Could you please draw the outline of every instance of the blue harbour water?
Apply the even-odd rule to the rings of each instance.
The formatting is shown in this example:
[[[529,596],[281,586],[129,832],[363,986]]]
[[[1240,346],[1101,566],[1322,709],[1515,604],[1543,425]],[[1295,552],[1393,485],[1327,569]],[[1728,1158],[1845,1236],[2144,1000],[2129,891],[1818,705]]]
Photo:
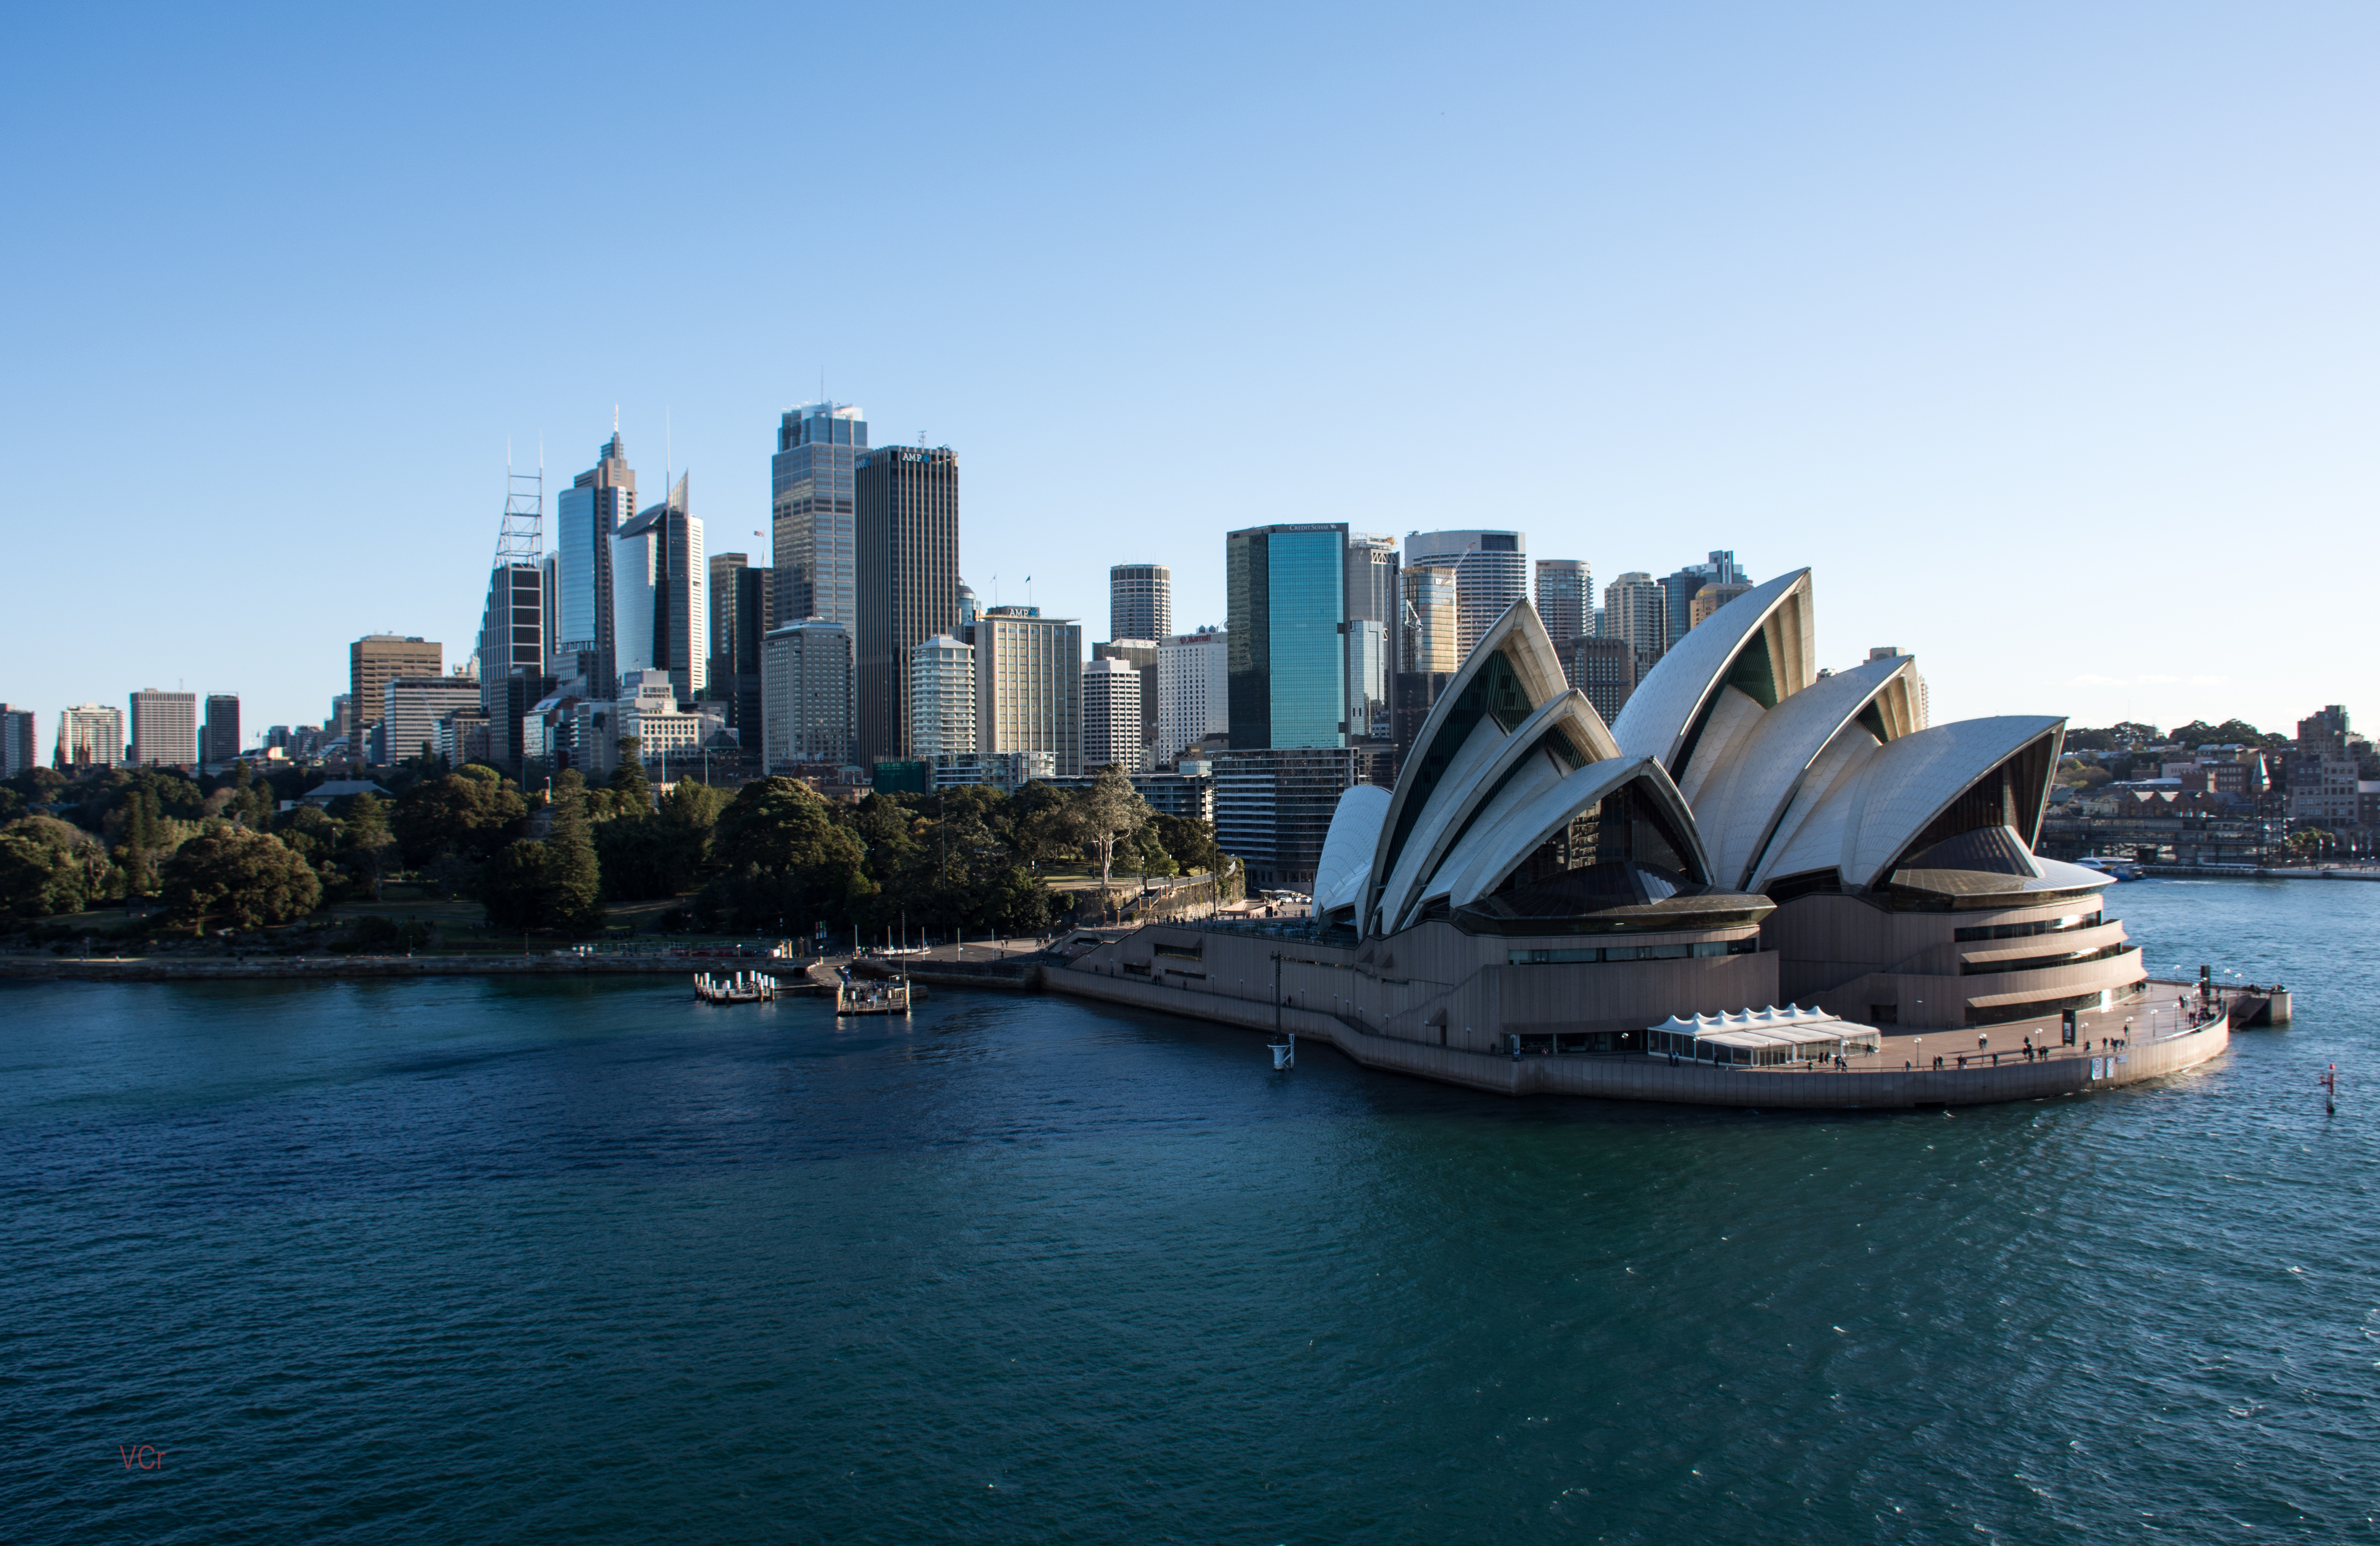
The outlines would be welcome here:
[[[0,986],[0,1538],[14,1542],[682,1541],[2350,1541],[2380,1540],[2379,883],[2153,882],[2111,894],[2162,976],[2208,962],[2297,991],[2293,1029],[2243,1033],[2218,1064],[2153,1087],[1952,1114],[1757,1114],[1488,1098],[1357,1069],[1319,1047],[1277,1077],[1254,1036],[1047,997],[940,993],[913,1023],[835,1023],[813,1002],[706,1008],[678,981]],[[2326,1119],[2315,1079],[2340,1065],[2343,1107]]]

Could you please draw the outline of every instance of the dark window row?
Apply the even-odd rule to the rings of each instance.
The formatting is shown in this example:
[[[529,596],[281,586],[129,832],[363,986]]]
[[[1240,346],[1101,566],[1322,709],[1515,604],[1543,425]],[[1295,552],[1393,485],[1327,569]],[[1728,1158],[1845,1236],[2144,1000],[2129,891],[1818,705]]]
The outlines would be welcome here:
[[[1960,928],[1954,931],[1954,940],[1959,943],[1967,943],[2032,937],[2099,925],[2103,920],[2103,911],[2095,911],[2087,914],[2019,923]]]

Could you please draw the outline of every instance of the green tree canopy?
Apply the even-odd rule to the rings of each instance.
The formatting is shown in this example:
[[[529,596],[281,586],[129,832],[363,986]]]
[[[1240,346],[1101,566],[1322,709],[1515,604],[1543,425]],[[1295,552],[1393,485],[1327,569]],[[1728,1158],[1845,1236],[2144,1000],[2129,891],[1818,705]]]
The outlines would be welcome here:
[[[527,806],[517,792],[498,784],[455,773],[419,782],[397,800],[390,822],[407,863],[419,868],[448,849],[469,860],[486,860],[516,830],[527,815]]]
[[[880,888],[864,870],[862,842],[809,787],[788,778],[771,777],[746,784],[720,814],[711,834],[711,854],[722,871],[697,902],[698,913],[739,929],[800,931],[819,921],[839,928],[856,919],[866,921],[870,902]]]
[[[548,919],[546,870],[548,848],[543,843],[520,839],[504,846],[490,863],[480,880],[480,897],[491,926],[517,932],[544,927]]]
[[[164,899],[172,918],[200,932],[210,926],[248,930],[285,921],[310,912],[321,899],[320,883],[305,860],[273,835],[219,824],[182,845],[164,868]]]
[[[368,791],[346,797],[341,858],[353,876],[369,887],[375,901],[380,900],[385,873],[397,862],[397,851],[388,825],[387,804]]]
[[[21,834],[22,822],[0,835],[0,916],[16,922],[28,922],[50,916],[80,910],[87,904],[89,870],[72,851]]]
[[[582,791],[560,785],[555,789],[543,867],[547,924],[576,937],[594,932],[603,927],[600,865],[589,832]]]
[[[640,813],[650,810],[652,805],[650,783],[645,773],[641,754],[641,739],[634,736],[623,736],[616,741],[620,760],[608,783],[623,810]]]

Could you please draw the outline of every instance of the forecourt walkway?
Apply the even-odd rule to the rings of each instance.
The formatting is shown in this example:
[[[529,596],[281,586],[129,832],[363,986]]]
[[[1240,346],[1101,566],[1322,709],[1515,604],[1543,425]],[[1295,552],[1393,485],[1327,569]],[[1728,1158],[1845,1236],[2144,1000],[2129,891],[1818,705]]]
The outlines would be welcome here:
[[[2220,1014],[2194,1028],[2173,1012],[2174,983],[2152,983],[2148,998],[2082,1016],[2077,1041],[2095,1043],[2030,1062],[2010,1054],[2030,1031],[2037,1044],[2057,1039],[2056,1022],[2019,1022],[1985,1029],[1990,1044],[1975,1058],[1975,1030],[1948,1030],[1888,1037],[1882,1053],[1842,1069],[1721,1068],[1647,1055],[1534,1054],[1520,1056],[1466,1052],[1381,1035],[1332,1014],[1175,990],[1051,964],[1043,974],[1050,991],[1272,1032],[1276,1026],[1308,1041],[1323,1041],[1363,1065],[1507,1095],[1559,1094],[1750,1108],[1900,1108],[2013,1102],[2133,1084],[2181,1072],[2223,1053],[2231,1037],[2228,1020]],[[2131,1044],[2110,1049],[2105,1041],[2122,1038],[2126,1018],[2133,1021]],[[2147,1012],[2161,998],[2165,1006],[2158,1027],[2150,1025]],[[1919,1041],[1926,1041],[1925,1066],[1902,1068],[1917,1062]],[[1947,1065],[1940,1072],[1929,1066],[1937,1050]],[[1961,1050],[1970,1055],[1967,1068],[1955,1066]],[[1994,1047],[2003,1053],[1997,1067],[1989,1060]]]

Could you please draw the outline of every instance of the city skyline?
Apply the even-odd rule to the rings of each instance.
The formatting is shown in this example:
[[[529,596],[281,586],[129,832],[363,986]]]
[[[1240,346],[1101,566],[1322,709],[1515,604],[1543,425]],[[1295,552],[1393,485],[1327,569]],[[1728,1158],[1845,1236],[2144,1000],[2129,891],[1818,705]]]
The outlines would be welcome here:
[[[24,295],[0,416],[34,504],[79,513],[29,530],[19,559],[35,572],[68,573],[95,530],[138,554],[117,590],[130,619],[62,652],[34,645],[83,628],[79,600],[32,593],[6,625],[9,700],[55,712],[164,680],[241,692],[248,724],[317,721],[345,642],[370,631],[472,639],[506,459],[546,463],[548,499],[619,419],[649,486],[698,465],[714,546],[749,552],[771,525],[767,453],[786,407],[822,398],[868,404],[877,444],[951,444],[970,467],[965,572],[983,597],[1099,619],[1113,563],[1169,565],[1177,631],[1225,617],[1216,548],[1227,530],[1322,519],[1392,535],[1475,522],[1527,530],[1531,553],[1659,576],[1715,547],[1818,566],[1838,641],[1900,640],[1970,712],[2054,708],[2082,724],[2237,715],[2266,725],[2380,688],[2349,609],[2316,609],[2293,650],[2251,671],[2209,630],[2142,627],[2139,614],[2301,550],[2353,573],[2373,561],[2375,301],[2362,282],[2380,242],[2356,153],[2380,115],[2355,66],[2380,40],[2380,17],[2316,7],[2289,26],[2120,6],[2074,15],[1738,17],[1714,30],[1665,15],[1506,14],[1437,44],[1378,27],[1353,50],[1325,13],[1269,20],[1279,46],[1245,58],[1160,18],[1119,18],[1100,31],[949,13],[922,31],[899,110],[848,79],[820,81],[818,104],[882,160],[936,165],[961,242],[920,243],[855,219],[822,253],[800,241],[823,213],[778,201],[761,63],[794,42],[815,55],[864,47],[871,21],[737,13],[563,31],[501,16],[472,50],[349,17],[305,31],[161,14],[127,48],[73,12],[30,17],[19,43],[42,67],[8,105],[22,217],[86,237],[0,256]],[[625,49],[682,85],[698,108],[602,156],[496,79],[502,59],[599,79]],[[499,210],[547,234],[574,229],[595,165],[608,187],[670,189],[669,243],[485,242]],[[1408,466],[1418,396],[1450,383],[1476,398],[1459,513],[1423,510]],[[1463,231],[1390,239],[1414,177],[1454,177],[1478,213]],[[1270,433],[1232,435],[1235,492],[1219,505],[1205,473],[1220,422],[1254,376]],[[164,623],[191,591],[236,599],[240,626],[183,632]],[[1119,134],[1062,155],[1074,113],[1114,111]],[[1941,608],[1931,579],[1950,575],[1995,610]],[[1219,242],[1227,225],[1272,232],[1261,254]],[[162,212],[185,233],[162,248],[136,231]],[[266,156],[293,114],[320,130]]]

